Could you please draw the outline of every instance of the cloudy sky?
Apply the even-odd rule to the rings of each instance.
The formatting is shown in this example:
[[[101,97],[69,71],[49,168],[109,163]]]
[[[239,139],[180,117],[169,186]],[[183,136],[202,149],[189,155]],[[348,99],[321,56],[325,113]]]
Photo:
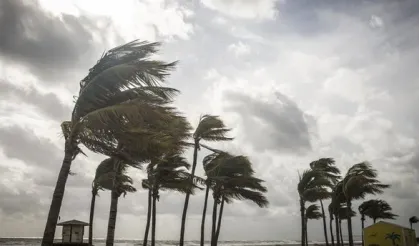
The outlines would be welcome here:
[[[419,2],[415,0],[169,0],[76,0],[70,1],[42,0],[37,1],[3,0],[0,4],[0,225],[0,237],[41,237],[63,153],[63,140],[59,127],[60,122],[70,118],[73,97],[78,91],[78,83],[105,50],[135,39],[164,42],[160,57],[168,61],[180,60],[180,64],[169,80],[170,85],[182,91],[175,103],[195,126],[201,113],[219,114],[233,130],[234,142],[211,145],[251,157],[260,177],[266,180],[270,205],[269,209],[260,209],[250,203],[238,202],[226,207],[221,240],[262,240],[297,239],[299,235],[299,215],[296,189],[297,171],[307,168],[310,161],[322,157],[333,157],[344,173],[352,164],[368,159],[379,171],[380,179],[393,185],[383,196],[400,216],[396,222],[408,226],[408,217],[419,214],[419,112],[416,107],[419,103]],[[61,220],[76,219],[87,221],[90,202],[90,186],[95,167],[105,157],[88,152],[88,158],[78,157],[71,168],[75,175],[69,177],[61,214]],[[139,184],[144,175],[139,171],[131,171],[139,191],[120,200],[116,238],[142,238],[145,224],[146,195]],[[158,239],[178,239],[183,197],[175,193],[163,194],[158,206]],[[187,239],[198,239],[203,193],[192,197],[187,226]],[[95,236],[105,237],[110,198],[109,192],[101,192],[97,202]],[[314,240],[323,240],[321,222],[309,222],[309,237]],[[359,217],[354,220],[355,234],[360,235]],[[201,151],[200,159],[209,152]]]

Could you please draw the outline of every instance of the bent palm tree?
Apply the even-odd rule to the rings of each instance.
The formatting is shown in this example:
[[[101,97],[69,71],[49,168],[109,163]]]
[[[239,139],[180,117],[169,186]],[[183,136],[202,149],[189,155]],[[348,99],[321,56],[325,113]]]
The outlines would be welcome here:
[[[344,244],[343,240],[342,225],[342,221],[344,220],[348,220],[348,218],[352,218],[352,217],[356,216],[356,212],[354,210],[350,209],[350,212],[348,216],[348,210],[345,204],[344,204],[339,208],[338,215],[339,225],[340,237],[341,245],[343,246]]]
[[[413,224],[418,223],[419,222],[419,218],[415,216],[413,216],[409,218],[410,228],[413,229]]]
[[[368,194],[379,194],[383,192],[383,189],[390,187],[389,185],[383,184],[377,179],[377,171],[367,162],[362,162],[352,166],[348,171],[346,175],[343,180],[343,191],[346,200],[347,214],[350,214],[353,200],[362,199]],[[348,229],[349,245],[353,246],[352,222],[350,215],[347,219],[348,223]]]
[[[216,152],[206,157],[204,161],[204,168],[213,192],[214,203],[213,210],[212,232],[211,239],[211,245],[216,246],[217,244],[220,233],[223,210],[225,203],[230,203],[236,200],[249,200],[261,207],[265,207],[269,204],[266,198],[263,194],[268,190],[262,184],[263,180],[258,179],[252,176],[254,172],[252,165],[248,158],[244,156],[233,156],[225,152]],[[219,204],[220,206],[219,212],[216,211]]]
[[[305,216],[306,229],[307,228],[308,220],[317,220],[323,217],[319,210],[319,206],[315,204],[312,204],[306,208],[305,214],[306,218]],[[305,238],[306,244],[307,246],[308,244],[308,230],[306,230]]]
[[[167,77],[169,71],[175,67],[175,63],[167,63],[149,59],[157,50],[159,43],[151,43],[135,41],[112,49],[105,53],[95,66],[89,70],[89,74],[80,82],[80,90],[71,117],[71,121],[63,122],[61,126],[65,138],[64,157],[53,195],[50,207],[42,241],[42,246],[52,246],[57,222],[60,211],[66,184],[72,162],[81,151],[78,145],[82,143],[91,150],[109,156],[117,156],[122,159],[131,160],[131,162],[138,162],[124,147],[135,141],[143,140],[142,144],[146,143],[137,157],[141,160],[147,160],[151,154],[146,152],[152,150],[158,142],[154,141],[149,144],[144,140],[150,140],[151,137],[157,138],[158,134],[147,122],[165,122],[168,118],[166,114],[174,109],[164,106],[177,91],[170,88],[160,87],[160,83]],[[117,148],[118,144],[122,144],[122,148]]]
[[[331,202],[328,207],[329,217],[329,231],[330,229],[331,240],[332,246],[335,246],[334,239],[333,224],[334,216],[332,204]]]
[[[175,154],[166,156],[161,160],[160,160],[155,163],[151,162],[147,169],[148,179],[151,185],[152,193],[152,226],[151,245],[155,246],[156,218],[156,203],[160,198],[159,191],[171,190],[180,192],[184,194],[193,194],[194,189],[199,187],[194,184],[200,178],[194,177],[192,179],[193,181],[191,185],[191,175],[186,171],[190,168],[190,164],[184,158],[180,156]],[[202,182],[201,180],[198,182]]]
[[[197,163],[197,159],[198,151],[200,148],[200,140],[211,141],[228,141],[233,139],[226,136],[226,134],[231,130],[225,127],[223,122],[218,116],[208,115],[203,115],[200,119],[197,127],[193,135],[194,143],[193,161],[191,173],[191,177],[195,176],[195,171]],[[182,214],[181,225],[180,237],[179,246],[184,246],[184,238],[187,212],[189,203],[190,195],[188,192],[185,197],[184,206]]]
[[[310,168],[313,170],[318,171],[322,173],[324,177],[328,178],[333,184],[337,184],[339,177],[340,179],[340,170],[335,166],[335,162],[333,158],[321,158],[318,160],[314,161],[310,163]],[[326,219],[323,202],[322,199],[319,199],[320,202],[322,215],[323,223],[324,234],[325,238],[326,246],[329,246],[327,231]],[[332,244],[333,246],[333,241]]]
[[[116,219],[117,218],[118,200],[121,195],[125,196],[127,192],[135,192],[136,190],[132,185],[133,181],[127,174],[128,165],[124,164],[123,161],[119,160],[115,157],[111,157],[106,159],[100,163],[96,171],[97,181],[103,189],[110,190],[111,192],[111,200],[109,216],[107,234],[106,242],[106,246],[113,246],[114,242]]]
[[[299,182],[297,186],[297,190],[299,195],[300,202],[301,222],[301,245],[304,246],[306,245],[306,236],[305,238],[306,233],[305,212],[305,202],[315,202],[321,199],[326,199],[330,197],[330,193],[329,188],[334,187],[331,181],[323,175],[323,173],[318,171],[312,170],[305,170],[302,175],[299,176]]]
[[[365,210],[363,211],[365,215],[372,219],[375,224],[377,220],[378,219],[394,219],[398,216],[391,212],[392,210],[391,206],[385,201],[383,200],[378,200],[374,199],[365,202],[362,204],[366,203],[367,204]]]

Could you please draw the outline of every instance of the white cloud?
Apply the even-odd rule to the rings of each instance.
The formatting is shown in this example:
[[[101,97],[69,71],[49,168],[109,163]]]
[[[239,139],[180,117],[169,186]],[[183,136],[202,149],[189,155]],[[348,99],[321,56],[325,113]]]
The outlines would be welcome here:
[[[220,12],[228,16],[237,18],[262,20],[275,19],[278,13],[276,6],[277,0],[200,0],[204,5],[209,8]]]
[[[251,53],[251,51],[250,46],[240,41],[241,42],[230,44],[227,48],[228,51],[233,53],[234,54],[238,57],[247,55]]]

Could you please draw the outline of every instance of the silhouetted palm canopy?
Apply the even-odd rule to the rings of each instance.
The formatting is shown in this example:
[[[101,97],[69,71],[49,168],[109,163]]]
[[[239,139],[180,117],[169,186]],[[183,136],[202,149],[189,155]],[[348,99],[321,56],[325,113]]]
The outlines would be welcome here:
[[[340,170],[335,166],[335,162],[333,158],[321,158],[317,160],[310,163],[310,168],[315,171],[322,172],[323,176],[327,178],[332,181],[332,183],[336,184],[340,178]]]
[[[132,178],[127,175],[127,170],[128,166],[124,164],[121,160],[118,160],[114,158],[107,158],[100,163],[96,170],[95,181],[101,189],[113,190],[119,195],[123,195],[125,196],[127,192],[134,192],[137,190],[132,186],[133,182]]]
[[[182,134],[190,128],[185,119],[173,108],[167,105],[178,91],[171,88],[161,87],[161,83],[167,76],[176,63],[168,63],[149,59],[157,50],[159,43],[153,43],[134,41],[133,42],[114,48],[105,53],[95,66],[89,70],[89,74],[81,81],[79,94],[75,103],[71,121],[63,123],[62,127],[65,136],[73,145],[81,143],[93,151],[110,156],[118,155],[120,159],[133,162],[146,161],[152,157],[161,154],[164,146],[173,135]],[[170,121],[174,124],[166,124]]]
[[[409,221],[412,225],[414,223],[418,223],[419,222],[419,218],[415,216],[413,216],[409,218]]]
[[[359,210],[361,214],[367,216],[375,221],[378,219],[394,219],[398,216],[391,212],[392,210],[391,206],[385,201],[383,200],[372,199],[364,202],[359,206]]]
[[[364,199],[367,194],[380,194],[384,191],[382,190],[391,186],[383,184],[377,179],[377,171],[367,162],[363,162],[354,165],[349,169],[343,181],[343,192],[346,198],[350,200]]]
[[[322,215],[319,209],[319,206],[315,204],[312,204],[306,208],[306,214],[305,212],[306,219],[310,219],[315,220],[322,218]]]
[[[233,139],[234,138],[226,137],[227,133],[232,129],[226,128],[226,127],[222,120],[217,116],[211,115],[204,115],[202,116],[201,116],[197,127],[194,133],[193,134],[193,138],[197,141],[201,140],[212,141],[228,141]]]
[[[342,205],[339,209],[338,212],[338,216],[340,220],[344,220],[348,219],[348,210],[346,206]],[[351,208],[350,207],[350,211],[349,215],[350,217],[354,217],[356,216],[356,212]]]
[[[218,199],[223,196],[227,203],[231,203],[234,200],[249,200],[261,207],[265,207],[269,204],[267,199],[263,194],[268,190],[262,184],[264,181],[260,179],[253,177],[254,171],[251,163],[246,156],[234,156],[228,153],[220,151],[206,156],[203,161],[204,167],[207,177],[207,182],[211,187],[214,193],[214,197]]]
[[[330,197],[330,191],[327,189],[333,187],[331,180],[324,176],[323,172],[312,170],[305,170],[299,178],[300,178],[297,189],[301,199],[304,201],[313,202],[317,201],[320,199],[326,199]]]

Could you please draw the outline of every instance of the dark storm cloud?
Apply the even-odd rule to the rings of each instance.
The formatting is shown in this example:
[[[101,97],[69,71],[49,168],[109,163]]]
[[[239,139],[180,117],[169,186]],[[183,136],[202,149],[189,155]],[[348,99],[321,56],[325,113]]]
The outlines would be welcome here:
[[[3,151],[6,157],[20,160],[30,166],[34,166],[49,169],[57,165],[57,160],[60,160],[62,151],[54,144],[49,140],[45,138],[36,136],[33,131],[15,125],[11,127],[6,127],[0,128],[0,147]]]
[[[84,17],[79,17],[63,14],[61,17],[53,16],[43,11],[36,1],[6,0],[0,2],[0,55],[9,58],[8,62],[14,62],[23,64],[27,67],[42,80],[46,80],[52,83],[60,83],[67,76],[72,74],[76,68],[83,67],[90,63],[89,55],[93,48],[92,31],[96,29],[93,22]]]
[[[285,95],[279,92],[274,92],[277,100],[272,102],[267,102],[252,98],[246,95],[234,92],[229,92],[224,95],[224,98],[227,102],[226,110],[237,113],[243,122],[244,126],[248,131],[244,133],[245,137],[250,141],[256,150],[271,150],[283,153],[305,153],[311,149],[310,136],[309,129],[306,122],[306,114],[299,108],[297,104]]]
[[[3,100],[7,99],[12,101],[19,102],[23,102],[28,104],[32,106],[36,106],[40,111],[40,112],[54,120],[56,120],[60,122],[69,119],[71,112],[71,108],[61,102],[56,94],[50,92],[50,93],[43,94],[34,87],[26,88],[25,89],[16,87],[9,83],[0,81],[0,94]]]

